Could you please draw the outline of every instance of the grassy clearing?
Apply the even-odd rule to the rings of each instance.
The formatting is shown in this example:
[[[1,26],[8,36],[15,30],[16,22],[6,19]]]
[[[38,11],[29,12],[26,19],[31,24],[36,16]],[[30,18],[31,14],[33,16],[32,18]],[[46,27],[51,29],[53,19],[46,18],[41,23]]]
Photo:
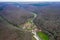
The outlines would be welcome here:
[[[37,35],[43,40],[49,40],[49,36],[46,34],[42,32],[37,32]]]

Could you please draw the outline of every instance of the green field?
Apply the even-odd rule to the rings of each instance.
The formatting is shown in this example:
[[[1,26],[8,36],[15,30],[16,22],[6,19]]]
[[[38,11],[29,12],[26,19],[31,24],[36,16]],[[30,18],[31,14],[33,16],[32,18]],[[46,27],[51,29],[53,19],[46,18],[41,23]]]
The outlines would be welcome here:
[[[49,36],[46,34],[42,32],[37,32],[37,35],[43,40],[49,40]]]

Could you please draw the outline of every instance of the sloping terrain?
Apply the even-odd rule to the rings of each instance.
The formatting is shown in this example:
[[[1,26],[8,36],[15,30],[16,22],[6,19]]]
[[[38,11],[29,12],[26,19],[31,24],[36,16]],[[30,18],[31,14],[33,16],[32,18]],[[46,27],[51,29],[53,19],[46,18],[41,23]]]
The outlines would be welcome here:
[[[54,36],[50,38],[52,39],[50,40],[60,40],[59,38],[60,36],[60,25],[59,27],[60,23],[60,20],[59,22],[60,18],[60,10],[59,12],[60,8],[60,5],[58,4],[53,5],[55,4],[52,5],[44,8],[42,8],[38,11],[40,12],[36,12],[38,13],[38,17],[36,18],[35,22],[38,27],[38,28],[42,29],[42,30],[50,35]],[[55,37],[54,38],[54,39],[51,38]]]
[[[1,14],[3,17],[4,15],[4,19],[5,18],[9,21],[17,25],[19,25],[23,23],[29,18],[33,16],[34,15],[29,14],[31,13],[21,8],[16,7],[12,5],[7,5],[9,6],[5,7]]]
[[[30,11],[34,11],[33,12],[38,14],[37,18],[34,20],[34,22],[37,26],[38,28],[42,30],[42,31],[46,33],[51,37],[50,40],[60,40],[60,20],[59,22],[60,18],[60,3],[58,2],[52,2],[50,3],[42,3],[32,4],[28,4],[27,6],[27,4],[24,6],[23,7],[28,10]]]
[[[18,8],[12,5],[10,5],[6,7],[1,11],[0,12],[0,40],[28,40],[26,39],[31,40],[32,40],[32,36],[31,38],[32,34],[29,32],[25,32],[23,29],[16,27],[21,25],[20,24],[24,23],[26,20],[27,22],[27,18],[28,19],[33,15],[29,14],[31,13],[23,9]]]
[[[49,3],[39,3],[35,4],[37,3],[33,4],[21,4],[17,3],[16,5],[16,2],[13,6],[11,3],[8,3],[8,5],[4,5],[4,2],[3,5],[5,6],[2,6],[1,2],[0,5],[0,36],[1,34],[0,39],[1,40],[32,40],[31,37],[31,33],[30,32],[26,32],[22,29],[19,29],[20,25],[25,23],[27,20],[28,19],[33,17],[34,16],[30,13],[32,12],[37,14],[37,16],[34,21],[35,25],[36,23],[37,28],[42,30],[42,31],[50,36],[50,40],[60,40],[60,3],[58,2],[53,2]],[[18,5],[17,6],[17,4],[18,4]],[[4,20],[3,21],[3,19],[4,19]],[[21,27],[22,27],[22,26],[21,25]],[[27,38],[28,38],[29,39],[27,39]]]

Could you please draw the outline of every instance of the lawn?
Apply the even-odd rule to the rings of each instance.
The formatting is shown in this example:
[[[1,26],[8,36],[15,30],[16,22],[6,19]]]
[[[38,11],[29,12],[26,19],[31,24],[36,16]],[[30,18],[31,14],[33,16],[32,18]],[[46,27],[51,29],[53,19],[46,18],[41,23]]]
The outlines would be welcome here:
[[[49,40],[49,36],[46,34],[42,32],[37,32],[37,35],[43,40]]]

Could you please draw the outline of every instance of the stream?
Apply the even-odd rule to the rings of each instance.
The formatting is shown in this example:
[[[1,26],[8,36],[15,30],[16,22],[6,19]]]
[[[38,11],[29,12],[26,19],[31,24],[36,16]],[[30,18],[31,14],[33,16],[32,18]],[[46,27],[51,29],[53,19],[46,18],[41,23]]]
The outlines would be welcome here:
[[[41,40],[37,34],[36,31],[32,30],[33,35],[34,33],[33,37],[37,40]],[[34,15],[34,19],[33,17],[32,22],[33,23],[32,26],[34,24],[35,25],[33,22],[33,21],[37,16],[37,14],[35,13],[30,13]]]

